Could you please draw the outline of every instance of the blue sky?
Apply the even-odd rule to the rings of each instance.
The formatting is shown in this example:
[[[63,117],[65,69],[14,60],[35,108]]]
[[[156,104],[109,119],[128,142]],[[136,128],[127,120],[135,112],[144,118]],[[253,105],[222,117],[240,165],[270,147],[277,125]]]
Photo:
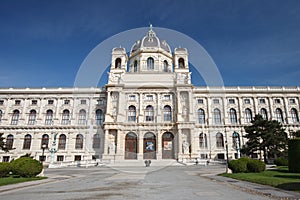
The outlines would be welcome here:
[[[157,1],[153,0],[102,1],[84,0],[79,1],[65,0],[38,1],[28,0],[0,0],[0,87],[72,87],[76,74],[81,64],[90,51],[102,41],[120,32],[130,29],[148,26],[150,21],[156,27],[162,27],[175,30],[183,33],[194,39],[202,45],[214,60],[223,78],[225,85],[246,85],[295,86],[299,85],[300,67],[300,1],[296,0],[190,0],[183,1],[175,0],[168,1],[164,0]],[[195,84],[202,84],[194,79]]]

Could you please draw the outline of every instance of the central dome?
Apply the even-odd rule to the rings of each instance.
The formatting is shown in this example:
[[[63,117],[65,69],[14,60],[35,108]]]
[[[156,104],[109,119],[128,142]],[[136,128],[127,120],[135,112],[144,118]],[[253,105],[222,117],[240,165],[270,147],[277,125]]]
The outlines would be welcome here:
[[[131,53],[133,53],[139,50],[148,49],[154,49],[156,50],[161,49],[168,52],[168,53],[172,53],[171,52],[169,45],[168,45],[165,40],[161,40],[157,37],[155,32],[153,31],[152,26],[153,25],[150,25],[150,29],[145,37],[141,40],[136,41],[134,45],[133,45],[131,49]]]

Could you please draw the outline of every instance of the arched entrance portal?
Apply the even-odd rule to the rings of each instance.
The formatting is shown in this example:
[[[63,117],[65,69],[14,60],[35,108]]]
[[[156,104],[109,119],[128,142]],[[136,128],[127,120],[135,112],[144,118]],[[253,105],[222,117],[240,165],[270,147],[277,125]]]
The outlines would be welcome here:
[[[149,132],[144,135],[144,143],[143,150],[144,148],[143,152],[144,150],[143,157],[145,159],[156,159],[156,137],[153,133]]]
[[[131,132],[127,134],[125,140],[125,159],[137,159],[137,135],[134,133]]]
[[[173,159],[175,158],[174,153],[174,135],[172,133],[168,132],[167,132],[162,135],[162,159]]]

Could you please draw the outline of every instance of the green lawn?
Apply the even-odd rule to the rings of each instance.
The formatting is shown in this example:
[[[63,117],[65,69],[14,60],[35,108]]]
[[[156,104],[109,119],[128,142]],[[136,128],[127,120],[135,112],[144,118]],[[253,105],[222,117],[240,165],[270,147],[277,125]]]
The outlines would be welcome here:
[[[0,178],[0,186],[2,186],[6,185],[19,183],[23,182],[34,181],[44,179],[47,177],[42,177],[26,178],[21,178],[23,177],[17,178],[10,177],[6,177],[4,178]]]
[[[259,173],[246,173],[226,174],[221,174],[221,176],[223,176],[241,180],[257,183],[267,185],[286,190],[295,191],[300,192],[300,173],[292,173],[288,172],[288,168],[286,167],[279,167],[281,168],[276,168],[264,171],[265,172]]]

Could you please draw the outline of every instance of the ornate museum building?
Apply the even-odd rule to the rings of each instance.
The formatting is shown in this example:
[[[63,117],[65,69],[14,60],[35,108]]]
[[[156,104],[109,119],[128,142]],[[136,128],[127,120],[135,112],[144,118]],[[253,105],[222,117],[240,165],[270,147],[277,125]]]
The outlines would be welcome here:
[[[183,160],[192,158],[224,160],[228,150],[228,158],[239,158],[239,149],[245,142],[243,127],[250,123],[255,114],[259,113],[266,119],[275,119],[282,123],[288,134],[300,129],[299,117],[300,93],[300,87],[217,87],[195,86],[191,83],[191,75],[188,58],[188,49],[182,48],[175,48],[173,53],[166,41],[159,39],[151,27],[145,37],[135,43],[127,55],[125,48],[116,48],[112,49],[110,70],[108,76],[108,83],[102,88],[26,88],[20,89],[14,88],[0,89],[0,133],[4,133],[9,153],[0,152],[0,161],[9,161],[27,153],[31,154],[35,159],[42,160],[46,163],[65,163],[69,162],[98,160],[108,162],[113,160],[174,159]],[[254,153],[253,157],[260,157]]]

